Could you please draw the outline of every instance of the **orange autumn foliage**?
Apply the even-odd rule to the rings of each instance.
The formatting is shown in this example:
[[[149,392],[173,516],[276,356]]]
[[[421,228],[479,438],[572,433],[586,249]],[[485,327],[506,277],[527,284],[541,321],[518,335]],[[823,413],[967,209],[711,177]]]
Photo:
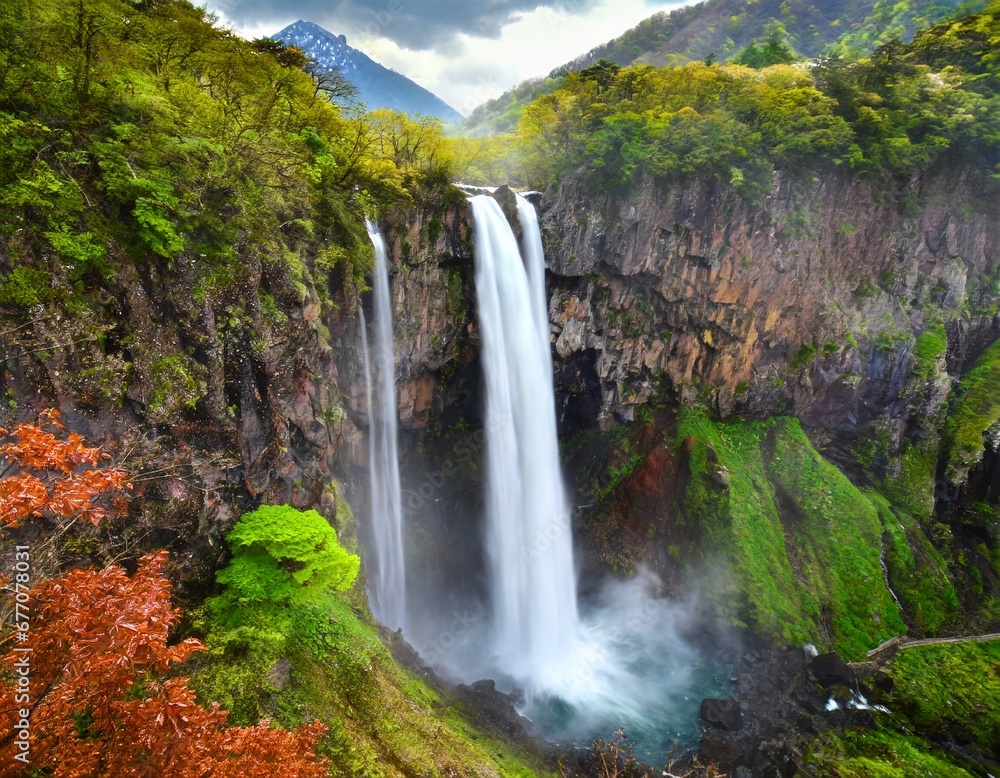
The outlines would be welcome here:
[[[0,659],[0,778],[37,774],[68,778],[101,777],[263,778],[277,775],[304,778],[327,776],[326,762],[315,755],[316,744],[327,728],[318,722],[293,731],[271,729],[269,720],[252,727],[226,728],[227,712],[214,703],[208,710],[199,706],[186,678],[163,679],[166,672],[205,647],[194,638],[169,646],[169,633],[179,620],[180,610],[171,605],[171,584],[164,574],[169,553],[163,551],[143,557],[134,576],[115,564],[99,571],[73,570],[30,591],[22,618],[29,628],[16,632],[17,641]],[[0,477],[0,531],[32,515],[82,516],[95,523],[106,513],[95,503],[109,492],[129,487],[125,471],[97,466],[108,457],[73,433],[62,440],[49,430],[61,430],[56,411],[44,413],[38,425],[20,424],[0,450],[13,474]],[[30,764],[14,759],[21,752],[14,737],[23,718],[30,722]],[[28,690],[18,684],[15,668],[29,657]]]
[[[86,446],[82,437],[74,432],[61,439],[53,432],[63,430],[58,411],[49,410],[40,414],[37,424],[21,423],[10,432],[0,429],[0,434],[9,436],[10,440],[0,445],[0,456],[5,458],[6,471],[0,481],[0,527],[15,527],[24,519],[33,515],[49,515],[56,518],[79,516],[96,525],[106,514],[106,510],[93,501],[110,492],[131,488],[127,473],[117,468],[100,468],[101,461],[109,458],[99,448]]]
[[[99,571],[75,570],[32,591],[35,612],[30,631],[30,679],[31,769],[68,778],[87,776],[170,776],[174,778],[212,778],[219,776],[262,778],[278,775],[317,778],[327,775],[325,760],[317,759],[314,746],[327,728],[317,722],[294,731],[271,729],[267,720],[254,727],[224,728],[228,713],[215,704],[208,710],[198,705],[185,677],[162,680],[163,673],[205,647],[194,638],[168,646],[168,635],[181,613],[170,604],[170,581],[162,574],[169,555],[164,551],[143,557],[136,573],[130,577],[117,565]],[[14,688],[10,681],[1,681],[0,722],[0,776],[21,774],[12,732],[21,708],[12,705]],[[4,657],[3,666],[9,669],[21,655],[12,650]]]

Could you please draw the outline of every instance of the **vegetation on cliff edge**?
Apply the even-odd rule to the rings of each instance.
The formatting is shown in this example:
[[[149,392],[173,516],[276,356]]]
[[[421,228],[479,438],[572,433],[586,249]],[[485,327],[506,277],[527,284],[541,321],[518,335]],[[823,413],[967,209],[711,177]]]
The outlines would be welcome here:
[[[712,595],[739,620],[743,620],[757,632],[787,644],[815,642],[857,659],[884,639],[904,633],[906,628],[883,576],[879,554],[882,526],[874,506],[835,466],[820,457],[794,419],[775,418],[765,422],[714,423],[695,411],[683,409],[677,435],[689,452],[690,479],[683,499],[682,518],[694,534],[703,534],[700,544],[727,558],[735,581]]]
[[[754,65],[693,62],[674,67],[631,66],[623,69],[605,60],[564,76],[558,84],[526,106],[514,134],[468,142],[466,172],[492,172],[502,159],[523,183],[542,187],[577,172],[606,188],[625,187],[640,174],[681,182],[709,176],[751,198],[768,188],[772,170],[811,171],[842,167],[866,174],[909,176],[957,147],[994,173],[1000,158],[1000,72],[992,53],[1000,39],[1000,4],[993,2],[981,13],[924,30],[908,45],[890,41],[863,60],[834,56],[811,63],[787,65],[787,56],[766,55],[766,42],[759,56],[745,56],[742,61]],[[789,51],[779,36],[772,44],[775,51]]]

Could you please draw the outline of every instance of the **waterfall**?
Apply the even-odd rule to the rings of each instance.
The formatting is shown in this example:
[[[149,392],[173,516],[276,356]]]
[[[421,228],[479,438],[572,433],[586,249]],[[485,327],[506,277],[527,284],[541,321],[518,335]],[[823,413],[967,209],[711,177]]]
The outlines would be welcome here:
[[[504,692],[519,687],[525,694],[520,709],[550,740],[586,746],[622,727],[645,744],[636,753],[652,762],[663,762],[673,741],[695,742],[700,735],[697,707],[703,697],[725,696],[730,670],[700,669],[698,654],[683,637],[697,608],[663,599],[660,579],[642,569],[629,581],[608,580],[582,602],[577,601],[570,508],[559,465],[550,331],[544,283],[545,265],[537,214],[528,200],[517,198],[518,217],[524,237],[521,247],[495,198],[482,195],[470,198],[475,227],[475,269],[482,368],[485,386],[485,538],[491,624],[482,619],[478,597],[453,609],[449,605],[427,622],[414,618],[414,632],[421,655],[446,676],[465,683],[491,677]]]
[[[486,506],[487,544],[493,607],[493,649],[500,666],[531,693],[556,671],[573,649],[579,632],[570,514],[559,464],[548,318],[544,290],[544,261],[535,210],[526,200],[518,201],[525,239],[526,268],[513,232],[497,202],[489,196],[471,197],[476,232],[476,278],[486,396]]]
[[[387,254],[384,239],[373,222],[367,222],[368,233],[375,249],[376,259],[374,279],[375,351],[374,372],[370,364],[368,344],[363,315],[361,320],[369,420],[369,454],[372,526],[375,556],[375,565],[370,565],[367,573],[369,599],[373,614],[378,621],[392,629],[404,629],[406,610],[405,571],[402,526],[402,507],[398,455],[398,432],[392,314]]]

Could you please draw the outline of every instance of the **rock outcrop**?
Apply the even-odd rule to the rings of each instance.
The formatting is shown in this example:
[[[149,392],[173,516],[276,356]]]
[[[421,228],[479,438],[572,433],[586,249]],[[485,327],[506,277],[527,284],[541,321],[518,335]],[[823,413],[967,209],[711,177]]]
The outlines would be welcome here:
[[[771,194],[759,206],[746,203],[722,187],[708,183],[666,188],[647,179],[625,198],[567,182],[543,204],[547,257],[553,272],[551,312],[559,358],[592,350],[602,390],[602,418],[607,425],[632,418],[634,409],[655,393],[657,376],[666,376],[687,403],[707,399],[722,416],[735,412],[761,417],[792,411],[808,425],[833,431],[871,414],[863,406],[885,407],[900,396],[913,363],[913,339],[948,311],[956,315],[949,327],[949,368],[954,372],[1000,333],[995,311],[996,281],[1000,260],[1000,231],[980,174],[958,172],[915,180],[898,192],[891,182],[869,182],[834,173],[817,180],[776,177]]]

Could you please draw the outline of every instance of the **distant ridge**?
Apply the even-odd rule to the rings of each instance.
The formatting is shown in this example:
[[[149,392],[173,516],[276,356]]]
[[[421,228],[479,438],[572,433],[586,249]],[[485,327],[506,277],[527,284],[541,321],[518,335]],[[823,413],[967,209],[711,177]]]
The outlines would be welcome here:
[[[825,0],[705,0],[699,3],[655,14],[622,35],[583,54],[545,77],[529,80],[473,110],[462,127],[465,134],[476,136],[513,131],[526,106],[538,97],[555,89],[566,72],[580,71],[604,58],[622,67],[637,64],[660,66],[710,58],[723,62],[735,55],[754,39],[763,36],[769,24],[780,22],[799,56],[813,59],[831,53],[863,55],[894,37],[909,40],[915,31],[948,17],[977,11],[986,5],[986,0]]]
[[[362,52],[349,46],[344,35],[336,35],[314,23],[298,20],[271,37],[301,49],[316,62],[321,71],[337,71],[358,90],[358,98],[370,109],[389,108],[410,114],[436,117],[448,124],[462,122],[463,118],[461,114],[431,92],[400,73],[380,65]]]

